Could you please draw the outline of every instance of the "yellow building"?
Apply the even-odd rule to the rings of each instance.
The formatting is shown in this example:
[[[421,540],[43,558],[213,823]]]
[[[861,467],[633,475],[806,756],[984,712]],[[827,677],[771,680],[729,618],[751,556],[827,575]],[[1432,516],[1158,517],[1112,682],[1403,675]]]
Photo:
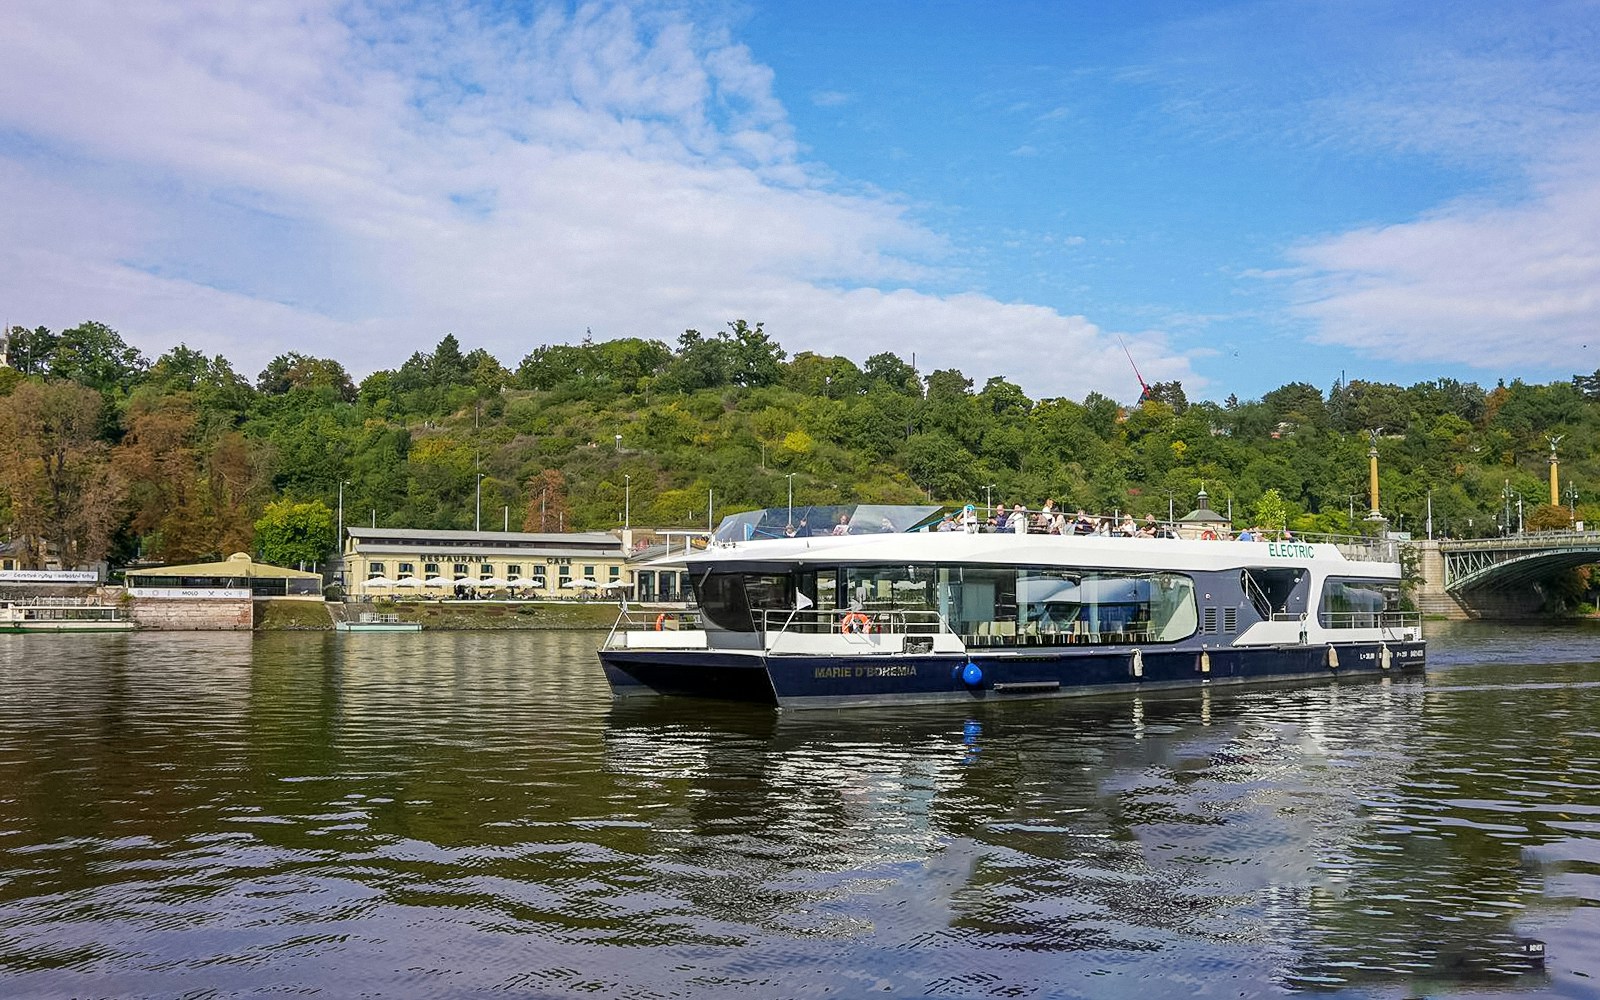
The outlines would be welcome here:
[[[351,527],[346,527],[343,576],[347,595],[355,598],[407,596],[444,598],[509,594],[527,598],[573,597],[616,592],[634,584],[622,540],[606,532],[542,533]]]

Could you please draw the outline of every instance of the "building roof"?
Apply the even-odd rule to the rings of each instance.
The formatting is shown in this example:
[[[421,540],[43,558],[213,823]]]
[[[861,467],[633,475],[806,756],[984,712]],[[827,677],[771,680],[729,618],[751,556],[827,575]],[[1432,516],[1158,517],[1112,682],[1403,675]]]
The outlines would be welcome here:
[[[568,556],[623,555],[621,538],[606,532],[545,533],[352,527],[345,529],[352,543],[361,554],[420,552],[431,549],[443,550],[441,554],[469,551],[510,557],[535,555]]]
[[[1178,519],[1179,523],[1200,523],[1223,524],[1229,523],[1229,518],[1208,507],[1208,496],[1203,487],[1197,497],[1197,508]]]
[[[321,579],[319,573],[296,570],[264,563],[255,563],[247,553],[234,553],[225,560],[218,562],[128,570],[125,577],[195,577],[208,578],[237,577],[251,579]]]

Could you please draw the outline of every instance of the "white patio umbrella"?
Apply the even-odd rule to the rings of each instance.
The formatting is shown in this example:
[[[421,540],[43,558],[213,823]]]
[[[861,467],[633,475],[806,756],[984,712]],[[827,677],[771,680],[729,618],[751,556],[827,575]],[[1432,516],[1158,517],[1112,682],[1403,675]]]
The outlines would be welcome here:
[[[453,582],[452,578],[437,575],[426,578],[424,585],[431,587],[442,586],[451,586]]]
[[[576,585],[585,588],[596,588],[600,585],[592,578],[588,577],[578,578]]]
[[[405,576],[394,581],[394,585],[400,587],[420,587],[424,585],[423,581],[419,578],[415,576]]]
[[[478,579],[475,585],[480,588],[488,588],[495,589],[508,586],[508,582],[505,579],[493,576]]]
[[[534,580],[524,576],[518,575],[508,579],[507,584],[513,587],[524,587],[533,585]]]
[[[391,587],[395,585],[395,581],[383,575],[371,577],[362,582],[364,587]]]
[[[567,578],[561,580],[560,585],[563,588],[574,588],[582,585],[582,581],[579,579]]]

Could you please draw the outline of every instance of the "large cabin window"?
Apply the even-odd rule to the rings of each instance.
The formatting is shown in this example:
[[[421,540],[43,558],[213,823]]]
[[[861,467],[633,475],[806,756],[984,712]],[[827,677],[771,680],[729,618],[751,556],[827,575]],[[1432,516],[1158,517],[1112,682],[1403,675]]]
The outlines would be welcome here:
[[[1016,618],[1018,634],[1028,639],[1062,637],[1071,642],[1171,642],[1186,638],[1195,632],[1198,620],[1192,579],[1176,573],[1131,573],[1036,569],[1025,569],[1018,572]]]
[[[1382,624],[1387,614],[1399,611],[1401,607],[1401,598],[1398,580],[1371,580],[1329,577],[1324,583],[1318,609],[1318,623],[1326,628],[1353,628],[1376,627]]]
[[[1017,585],[1018,571],[1012,568],[968,566],[942,568],[938,571],[940,600],[939,609],[951,629],[963,635],[1015,635],[1017,620]]]
[[[766,612],[783,612],[773,627],[779,626],[795,607],[795,592],[792,578],[788,574],[766,573],[713,573],[695,576],[693,583],[698,604],[709,621],[728,631],[743,632],[756,631],[762,627]]]

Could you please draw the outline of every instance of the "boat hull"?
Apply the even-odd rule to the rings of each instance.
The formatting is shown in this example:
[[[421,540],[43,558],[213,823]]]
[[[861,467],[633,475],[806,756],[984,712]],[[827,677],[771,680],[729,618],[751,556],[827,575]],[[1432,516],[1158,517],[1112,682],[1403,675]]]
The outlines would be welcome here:
[[[971,652],[965,655],[787,656],[742,652],[605,650],[599,656],[616,697],[646,694],[685,695],[776,704],[785,708],[836,708],[900,703],[909,704],[1051,698],[1225,684],[1271,683],[1419,671],[1426,666],[1426,645],[1421,641],[1383,643],[1374,641],[1319,646],[1235,647],[1202,650],[1136,650]]]
[[[11,633],[108,633],[133,631],[136,627],[135,622],[119,620],[117,621],[76,621],[0,622],[0,634]]]
[[[637,651],[620,649],[601,651],[600,660],[614,696],[619,698],[655,694],[713,698],[724,700],[776,703],[777,699],[762,656],[755,652],[718,652],[702,650],[659,651]]]

